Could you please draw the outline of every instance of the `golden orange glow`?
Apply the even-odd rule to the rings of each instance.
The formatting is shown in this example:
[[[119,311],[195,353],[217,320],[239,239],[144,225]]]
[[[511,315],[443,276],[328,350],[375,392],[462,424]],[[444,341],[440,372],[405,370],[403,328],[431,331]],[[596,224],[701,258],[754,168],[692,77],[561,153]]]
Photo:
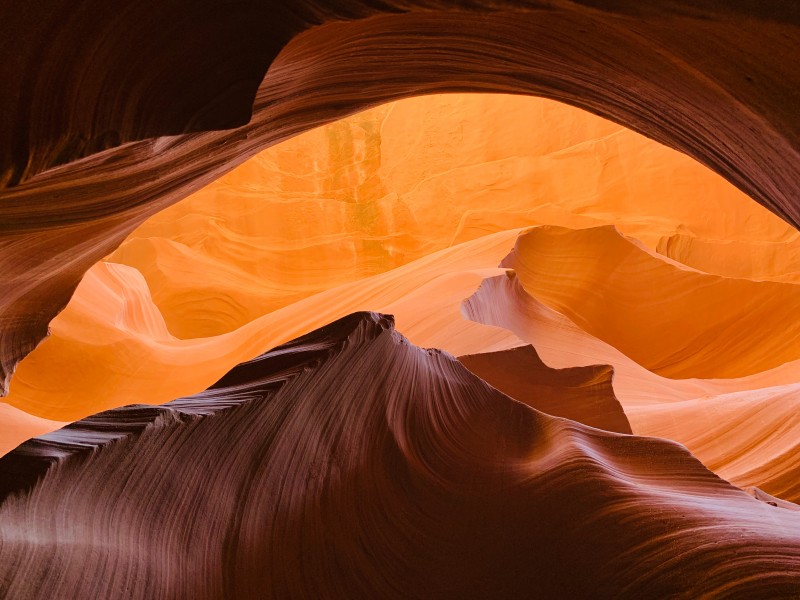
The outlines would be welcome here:
[[[794,499],[800,493],[786,482],[793,469],[779,459],[793,445],[794,422],[776,439],[750,418],[766,404],[784,407],[770,414],[795,414],[788,389],[800,379],[800,351],[795,343],[800,322],[790,314],[799,301],[800,243],[797,232],[715,174],[684,155],[594,115],[549,100],[501,95],[424,96],[384,105],[309,132],[262,152],[224,177],[147,221],[104,261],[89,271],[66,309],[51,324],[52,334],[19,365],[3,408],[9,416],[0,427],[0,452],[7,452],[24,439],[91,413],[130,403],[161,403],[205,389],[236,364],[356,310],[395,313],[398,330],[418,345],[440,348],[459,356],[533,344],[545,364],[555,368],[607,364],[614,366],[613,389],[636,434],[661,435],[684,443],[709,466],[740,485],[756,485]]]
[[[695,161],[618,125],[560,103],[528,97],[492,95],[447,95],[419,97],[381,106],[302,135],[264,151],[224,177],[154,217],[136,230],[108,260],[134,267],[143,274],[171,333],[180,338],[207,337],[229,332],[261,316],[331,287],[396,268],[436,251],[498,231],[543,224],[580,228],[609,224],[655,248],[662,238],[680,233],[707,240],[783,241],[797,234],[788,225]]]

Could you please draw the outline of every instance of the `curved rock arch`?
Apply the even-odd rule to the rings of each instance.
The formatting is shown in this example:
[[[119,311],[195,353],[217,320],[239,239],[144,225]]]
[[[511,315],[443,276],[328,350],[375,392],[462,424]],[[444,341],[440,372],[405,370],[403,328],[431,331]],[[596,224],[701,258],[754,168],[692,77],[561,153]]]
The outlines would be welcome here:
[[[790,223],[800,225],[800,121],[795,114],[800,101],[800,6],[744,0],[733,2],[664,0],[656,3],[551,0],[539,2],[503,1],[454,5],[446,2],[351,2],[241,3],[221,8],[210,2],[179,1],[111,10],[94,0],[80,4],[53,0],[38,12],[0,3],[0,16],[11,34],[0,41],[0,78],[19,94],[7,96],[0,107],[2,180],[8,186],[0,194],[0,379],[7,385],[15,364],[46,335],[47,323],[65,305],[83,273],[147,217],[211,181],[265,147],[310,128],[382,102],[413,95],[451,91],[486,91],[540,95],[588,109],[687,153],[719,173]]]

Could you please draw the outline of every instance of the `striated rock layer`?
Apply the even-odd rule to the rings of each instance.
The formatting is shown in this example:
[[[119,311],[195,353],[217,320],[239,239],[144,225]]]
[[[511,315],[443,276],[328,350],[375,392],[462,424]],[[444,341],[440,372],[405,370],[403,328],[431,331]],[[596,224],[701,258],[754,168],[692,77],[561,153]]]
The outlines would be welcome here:
[[[598,365],[560,369],[553,369],[544,364],[531,345],[501,351],[461,356],[457,359],[473,373],[505,394],[542,412],[571,419],[596,428],[623,433],[632,433],[630,425],[623,409],[616,397],[612,386],[613,368],[608,365]]]
[[[800,52],[800,8],[792,3],[662,0],[650,3],[499,0],[467,3],[303,0],[289,4],[275,0],[221,6],[211,1],[139,2],[120,11],[99,0],[48,0],[33,10],[21,10],[17,2],[0,1],[0,78],[11,91],[0,100],[0,183],[19,185],[0,196],[0,381],[5,389],[15,364],[45,336],[48,322],[66,302],[86,269],[114,249],[139,222],[216,178],[270,144],[369,106],[402,97],[444,91],[488,91],[543,95],[599,113],[695,157],[791,223],[800,224],[799,188],[800,126],[796,117],[800,72],[794,59]],[[226,131],[189,133],[229,127]]]
[[[757,281],[712,275],[689,268],[650,251],[634,240],[624,237],[611,226],[577,231],[558,227],[540,227],[520,237],[513,251],[501,264],[514,269],[524,289],[552,308],[568,317],[588,333],[610,344],[652,372],[669,378],[736,378],[755,374],[800,359],[800,318],[795,308],[800,301],[800,285],[791,282]]]
[[[797,437],[800,430],[800,383],[751,391],[737,392],[656,405],[627,407],[627,414],[635,428],[636,434],[662,437],[682,443],[709,468],[722,477],[739,486],[756,486],[771,494],[792,502],[800,502],[800,442]]]
[[[534,347],[546,365],[559,369],[580,366],[607,364],[614,368],[613,386],[615,394],[624,407],[657,405],[663,403],[794,384],[800,380],[800,361],[791,361],[772,369],[744,377],[728,379],[670,379],[651,372],[609,344],[587,333],[567,317],[547,306],[528,293],[521,284],[516,272],[510,271],[505,274],[485,279],[476,292],[463,302],[462,311],[466,317],[477,322],[506,329]]]
[[[131,406],[102,413],[25,444],[0,461],[4,489],[0,513],[0,587],[8,597],[249,598],[280,597],[348,598],[665,597],[791,598],[800,593],[800,515],[753,489],[751,496],[716,477],[676,443],[604,432],[537,412],[491,388],[446,354],[414,347],[393,330],[391,316],[354,314],[239,366],[205,392],[158,407]]]
[[[51,323],[53,333],[21,364],[6,402],[14,407],[37,416],[61,421],[76,420],[96,412],[128,404],[149,403],[159,404],[203,390],[237,364],[359,309],[393,313],[410,340],[419,345],[442,348],[457,356],[504,349],[525,344],[509,331],[463,319],[459,309],[462,300],[476,289],[484,278],[504,272],[495,266],[511,251],[519,232],[511,230],[484,237],[440,251],[386,273],[332,288],[263,316],[228,334],[207,338],[180,340],[170,334],[141,274],[131,267],[110,263],[97,264],[82,281],[71,304]],[[0,454],[13,448],[0,446]],[[26,437],[42,433],[38,429]]]
[[[778,246],[785,250],[797,231],[692,158],[600,117],[552,100],[502,94],[447,94],[411,98],[382,105],[307,132],[265,150],[221,178],[151,218],[131,233],[118,249],[88,271],[67,308],[50,323],[50,336],[20,364],[5,402],[43,418],[67,420],[130,403],[167,401],[204,389],[234,365],[354,310],[391,312],[412,342],[460,355],[522,345],[513,335],[463,320],[457,307],[498,264],[509,249],[514,227],[546,224],[581,229],[610,223],[654,249],[662,239],[679,234]],[[0,455],[25,439],[19,426],[4,440],[4,424],[0,422]],[[645,322],[659,311],[643,304]],[[555,287],[569,280],[558,275]]]
[[[533,345],[547,366],[562,368],[577,365],[591,368],[599,362],[614,366],[613,389],[635,434],[662,437],[682,443],[700,460],[717,474],[738,486],[756,486],[785,500],[800,501],[798,450],[799,421],[798,412],[800,361],[793,361],[767,371],[735,379],[689,379],[673,380],[652,373],[613,347],[581,330],[570,319],[548,307],[526,292],[515,272],[485,280],[476,293],[463,303],[465,316],[480,322],[506,328]],[[524,383],[531,387],[536,383],[532,380]]]
[[[724,237],[707,239],[687,234],[675,234],[660,239],[656,248],[658,252],[683,264],[705,272],[733,278],[760,281],[768,280],[800,283],[800,234],[796,233],[788,239],[779,241],[736,240]]]
[[[564,104],[540,98],[494,94],[438,94],[388,103],[312,130],[264,150],[218,180],[152,217],[140,226],[105,260],[128,265],[142,272],[170,331],[178,338],[208,337],[228,332],[256,318],[331,287],[390,270],[441,249],[499,231],[544,224],[583,228],[609,224],[655,248],[662,238],[681,233],[700,237],[775,243],[795,236],[797,231],[695,160],[612,122]]]

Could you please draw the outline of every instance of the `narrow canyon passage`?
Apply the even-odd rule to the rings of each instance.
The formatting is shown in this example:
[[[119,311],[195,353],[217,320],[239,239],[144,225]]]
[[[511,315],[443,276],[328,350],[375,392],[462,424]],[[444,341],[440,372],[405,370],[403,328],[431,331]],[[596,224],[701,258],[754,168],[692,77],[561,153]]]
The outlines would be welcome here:
[[[181,597],[273,597],[493,597],[512,597],[538,587],[542,597],[685,597],[764,594],[789,597],[800,589],[798,416],[800,397],[800,314],[800,232],[691,157],[610,121],[551,99],[499,94],[438,94],[383,104],[279,142],[143,223],[86,273],[66,308],[50,324],[50,335],[19,363],[0,407],[0,553],[4,594]],[[143,526],[156,512],[180,515],[163,533]],[[78,550],[85,545],[107,548],[107,563],[87,562]],[[198,542],[170,538],[171,527],[193,532]],[[44,561],[54,565],[46,578],[31,584]],[[78,577],[78,569],[100,569],[97,579]],[[49,510],[56,521],[39,523],[35,515]],[[153,496],[150,505],[136,506],[137,495]],[[62,506],[59,490],[76,490]],[[322,538],[330,549],[309,551]],[[279,554],[302,557],[282,564]],[[337,552],[351,562],[335,565]]]

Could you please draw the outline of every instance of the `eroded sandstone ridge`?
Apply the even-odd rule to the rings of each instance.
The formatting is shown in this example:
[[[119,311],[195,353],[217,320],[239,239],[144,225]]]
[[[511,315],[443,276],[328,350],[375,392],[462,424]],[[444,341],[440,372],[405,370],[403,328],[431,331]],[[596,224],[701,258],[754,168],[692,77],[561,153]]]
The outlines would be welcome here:
[[[605,430],[667,438],[684,444],[707,467],[733,484],[792,501],[800,499],[797,477],[797,395],[800,367],[795,339],[800,233],[689,157],[609,121],[552,100],[504,94],[446,94],[412,98],[375,107],[271,146],[214,182],[151,218],[129,235],[119,248],[88,270],[67,308],[50,322],[51,335],[20,363],[0,411],[0,456],[24,441],[98,412],[130,404],[160,404],[204,390],[237,364],[357,310],[390,313],[413,344],[450,352],[497,389],[541,411]]]
[[[3,488],[0,503],[0,592],[9,597],[243,598],[286,597],[345,598],[448,598],[589,597],[596,598],[792,597],[800,587],[800,514],[753,490],[756,499],[713,475],[681,447],[671,442],[604,432],[535,411],[488,386],[447,354],[416,348],[395,331],[391,316],[357,312],[235,368],[207,391],[157,407],[132,406],[104,412],[27,443],[0,460]]]

